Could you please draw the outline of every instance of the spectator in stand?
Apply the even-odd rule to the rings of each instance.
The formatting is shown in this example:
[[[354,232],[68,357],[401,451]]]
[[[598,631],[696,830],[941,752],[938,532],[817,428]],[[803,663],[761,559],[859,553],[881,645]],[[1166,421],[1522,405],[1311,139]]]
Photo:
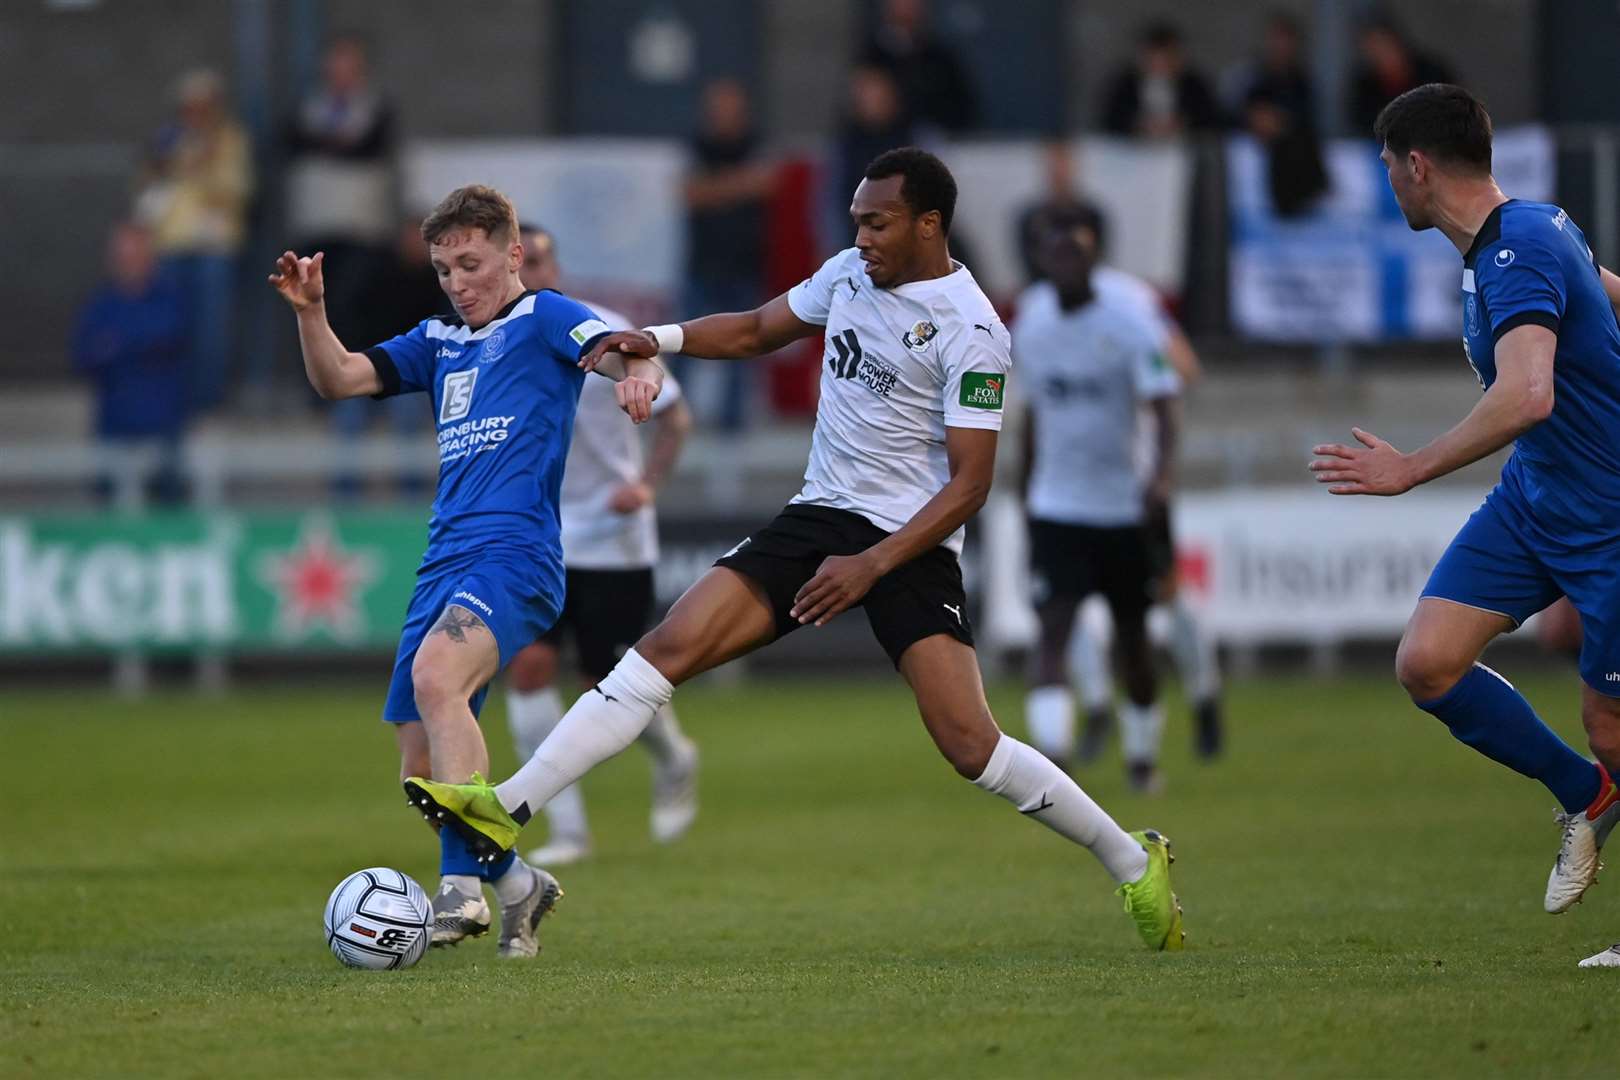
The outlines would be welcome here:
[[[1359,60],[1352,74],[1349,119],[1352,130],[1359,135],[1370,135],[1376,118],[1385,105],[1406,91],[1430,83],[1448,83],[1456,81],[1450,67],[1440,58],[1419,49],[1408,40],[1395,21],[1386,14],[1379,14],[1362,24],[1358,38]]]
[[[688,213],[687,311],[742,311],[756,308],[764,296],[766,202],[772,190],[775,169],[759,157],[759,138],[753,127],[748,93],[737,79],[721,78],[708,83],[703,90],[700,127],[692,146],[694,167],[685,182],[684,195]],[[746,424],[754,368],[733,362],[681,358],[677,374],[703,420],[723,432],[740,432]]]
[[[1269,188],[1276,213],[1285,218],[1306,212],[1330,186],[1315,120],[1315,93],[1304,63],[1303,35],[1297,20],[1285,13],[1274,13],[1268,22],[1260,57],[1249,72],[1243,86],[1239,124],[1266,147]]]
[[[420,233],[420,216],[399,223],[392,253],[357,287],[357,320],[363,341],[385,341],[435,315],[452,315],[451,306],[441,286]],[[380,415],[394,434],[403,438],[425,437],[433,419],[419,395],[403,394],[377,402],[363,397],[340,400],[330,405],[334,433],[348,444],[357,441]],[[350,499],[360,493],[363,483],[358,476],[343,473],[334,481],[336,495]],[[411,495],[427,490],[427,476],[406,471],[398,477],[401,492]]]
[[[838,166],[830,190],[840,230],[847,230],[847,208],[850,195],[862,180],[868,163],[886,150],[913,144],[918,140],[895,78],[885,68],[861,64],[850,73],[846,109],[838,142]]]
[[[1179,30],[1170,23],[1151,23],[1140,36],[1136,60],[1113,79],[1105,96],[1104,128],[1111,133],[1156,138],[1175,137],[1219,126],[1219,109],[1206,79],[1188,64]]]
[[[886,69],[898,84],[907,113],[917,125],[955,133],[970,129],[976,125],[978,108],[976,90],[967,69],[955,52],[929,28],[926,0],[885,0],[878,22],[863,51],[861,64]]]
[[[93,293],[78,316],[72,343],[73,366],[93,383],[96,400],[96,434],[103,445],[117,450],[147,446],[157,449],[160,464],[147,485],[149,497],[160,502],[178,502],[184,495],[178,472],[178,451],[187,415],[186,338],[187,311],[175,284],[157,273],[151,234],[145,226],[129,222],[115,226],[107,239],[105,280]],[[113,492],[110,478],[97,484],[104,498]]]
[[[362,291],[370,277],[385,267],[397,217],[395,171],[396,128],[392,104],[371,85],[367,45],[356,35],[335,36],[324,52],[322,86],[301,102],[287,132],[289,231],[296,248],[325,251],[326,306],[332,327],[342,340],[360,340],[366,333]]]
[[[1044,149],[1046,194],[1020,211],[1016,227],[1021,261],[1027,283],[1032,284],[1045,279],[1041,247],[1056,221],[1067,220],[1092,210],[1091,204],[1079,195],[1074,164],[1074,156],[1069,145],[1061,140],[1052,140]]]
[[[234,330],[238,260],[245,238],[245,219],[255,180],[247,134],[228,112],[222,78],[212,70],[196,70],[183,77],[177,88],[177,117],[160,129],[152,147],[134,209],[137,220],[149,227],[162,272],[170,278],[187,305],[185,376],[188,408],[195,413],[210,410],[223,399]]]

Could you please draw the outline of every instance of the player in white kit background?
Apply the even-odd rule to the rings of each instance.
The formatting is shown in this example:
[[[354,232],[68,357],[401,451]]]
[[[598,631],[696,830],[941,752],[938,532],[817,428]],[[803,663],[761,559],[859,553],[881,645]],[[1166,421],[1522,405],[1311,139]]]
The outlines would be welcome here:
[[[500,785],[411,779],[406,791],[423,812],[440,812],[486,858],[500,858],[538,807],[639,736],[682,682],[804,627],[821,626],[852,606],[863,606],[876,637],[912,689],[925,727],[943,756],[962,776],[1095,855],[1115,882],[1139,934],[1151,949],[1180,949],[1183,942],[1181,912],[1170,883],[1168,840],[1152,830],[1128,833],[1042,753],[1000,731],[985,700],[958,560],[965,525],[989,495],[1011,357],[1009,335],[968,269],[950,258],[947,241],[956,202],[956,181],[938,157],[913,147],[883,153],[869,165],[851,203],[856,245],[830,258],[811,278],[752,312],[709,315],[680,324],[607,335],[604,347],[642,356],[675,352],[719,359],[756,358],[803,338],[825,334],[821,395],[804,487],[776,519],[725,554],[568,714],[514,776]]]
[[[560,651],[569,638],[574,642],[582,691],[593,687],[648,628],[653,618],[658,540],[654,502],[659,486],[673,471],[693,418],[674,377],[666,374],[662,392],[652,407],[651,446],[645,453],[637,427],[618,409],[611,382],[588,378],[583,386],[561,490],[561,530],[567,594],[559,620],[540,640],[518,652],[505,672],[508,721],[519,761],[527,760],[561,719],[564,710],[558,682]],[[665,704],[638,738],[654,766],[650,829],[655,842],[670,843],[686,833],[696,815],[697,749],[680,729],[672,704]],[[545,807],[549,833],[546,843],[525,856],[533,865],[565,865],[590,856],[592,844],[582,791],[575,784],[559,792]],[[521,227],[524,256],[520,272],[525,289],[556,290],[563,275],[554,237],[545,229],[525,222]],[[614,331],[633,326],[620,313],[591,301],[588,306]]]
[[[1076,211],[1051,218],[1040,251],[1048,279],[1029,288],[1021,302],[1013,336],[1029,413],[1025,430],[1025,492],[1029,523],[1033,601],[1041,627],[1025,714],[1032,742],[1056,761],[1065,763],[1073,753],[1074,708],[1065,668],[1068,644],[1080,603],[1096,593],[1106,598],[1114,620],[1126,693],[1122,734],[1128,775],[1138,790],[1155,790],[1159,783],[1157,759],[1164,720],[1145,617],[1161,570],[1148,523],[1167,513],[1174,462],[1180,380],[1167,358],[1167,338],[1161,326],[1136,303],[1093,287],[1098,231],[1089,216]],[[1144,407],[1151,411],[1156,439],[1145,475],[1138,462],[1140,420]]]

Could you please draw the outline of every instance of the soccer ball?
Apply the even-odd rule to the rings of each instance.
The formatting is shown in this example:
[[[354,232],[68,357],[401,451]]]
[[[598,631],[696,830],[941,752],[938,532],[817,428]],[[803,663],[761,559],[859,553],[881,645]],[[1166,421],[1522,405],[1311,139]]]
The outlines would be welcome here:
[[[375,970],[407,968],[418,962],[428,947],[432,920],[431,902],[420,885],[410,877],[394,869],[378,867],[356,871],[337,885],[325,907],[324,924],[327,942],[334,955],[346,966]]]

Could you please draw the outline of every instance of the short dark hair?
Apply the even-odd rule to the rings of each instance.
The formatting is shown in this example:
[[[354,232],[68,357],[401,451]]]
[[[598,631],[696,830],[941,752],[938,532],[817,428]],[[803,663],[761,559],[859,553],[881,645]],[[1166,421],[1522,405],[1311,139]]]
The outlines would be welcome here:
[[[1148,48],[1158,49],[1179,48],[1182,43],[1181,33],[1175,24],[1166,20],[1150,22],[1142,30],[1139,37],[1140,44]]]
[[[916,216],[936,209],[940,213],[942,230],[946,235],[950,232],[957,196],[957,185],[949,169],[936,155],[916,147],[903,147],[884,152],[870,162],[863,175],[866,180],[883,180],[897,175],[902,177],[901,198]]]
[[[1386,105],[1376,119],[1373,131],[1376,138],[1398,157],[1416,149],[1444,164],[1458,166],[1472,172],[1490,173],[1492,165],[1492,123],[1483,103],[1462,87],[1444,83],[1430,83],[1405,92]]]
[[[1097,253],[1101,255],[1106,249],[1108,236],[1108,225],[1106,216],[1096,204],[1089,202],[1079,202],[1054,209],[1044,224],[1048,229],[1065,231],[1080,228],[1088,229],[1095,236]]]
[[[508,243],[518,236],[518,218],[512,203],[503,194],[491,187],[474,184],[455,189],[436,206],[422,223],[421,236],[430,245],[455,229],[482,229],[491,241],[498,245]]]

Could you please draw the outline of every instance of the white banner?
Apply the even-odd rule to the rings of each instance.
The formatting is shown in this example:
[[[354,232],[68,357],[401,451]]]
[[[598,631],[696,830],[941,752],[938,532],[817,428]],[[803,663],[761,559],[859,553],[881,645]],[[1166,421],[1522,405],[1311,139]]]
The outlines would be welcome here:
[[[1338,497],[1310,487],[1242,490],[1190,494],[1176,501],[1173,519],[1183,592],[1202,613],[1213,636],[1227,643],[1331,643],[1351,639],[1397,639],[1431,571],[1453,536],[1484,499],[1485,491],[1420,491],[1393,499]],[[1027,545],[1020,504],[1010,496],[995,498],[984,518],[984,617],[986,646],[997,648],[1027,647],[1035,639],[1035,617],[1029,602]]]
[[[406,205],[424,213],[456,187],[479,182],[498,188],[514,201],[521,219],[543,225],[555,235],[571,288],[585,295],[599,295],[589,287],[596,283],[616,296],[639,292],[671,297],[679,292],[685,260],[685,211],[681,191],[688,158],[684,145],[668,139],[442,139],[413,141],[404,155]]]
[[[1189,151],[1182,145],[1097,136],[1071,140],[1067,149],[1081,195],[1096,202],[1109,218],[1109,262],[1147,280],[1172,296],[1183,291],[1193,162]],[[957,180],[959,194],[955,219],[972,250],[974,275],[992,296],[1014,295],[1025,283],[1016,225],[1024,208],[1048,196],[1046,144],[1027,140],[957,142],[939,149]]]
[[[1264,149],[1249,136],[1235,136],[1227,143],[1227,174],[1231,240],[1229,267],[1232,318],[1238,333],[1259,339],[1313,343],[1399,339],[1441,339],[1461,337],[1460,256],[1436,229],[1414,234],[1406,225],[1390,190],[1377,145],[1367,139],[1334,140],[1323,147],[1331,188],[1312,212],[1295,218],[1278,218],[1272,209]],[[1555,189],[1555,145],[1548,130],[1532,127],[1497,132],[1494,143],[1494,173],[1510,195],[1529,200],[1550,201]]]

